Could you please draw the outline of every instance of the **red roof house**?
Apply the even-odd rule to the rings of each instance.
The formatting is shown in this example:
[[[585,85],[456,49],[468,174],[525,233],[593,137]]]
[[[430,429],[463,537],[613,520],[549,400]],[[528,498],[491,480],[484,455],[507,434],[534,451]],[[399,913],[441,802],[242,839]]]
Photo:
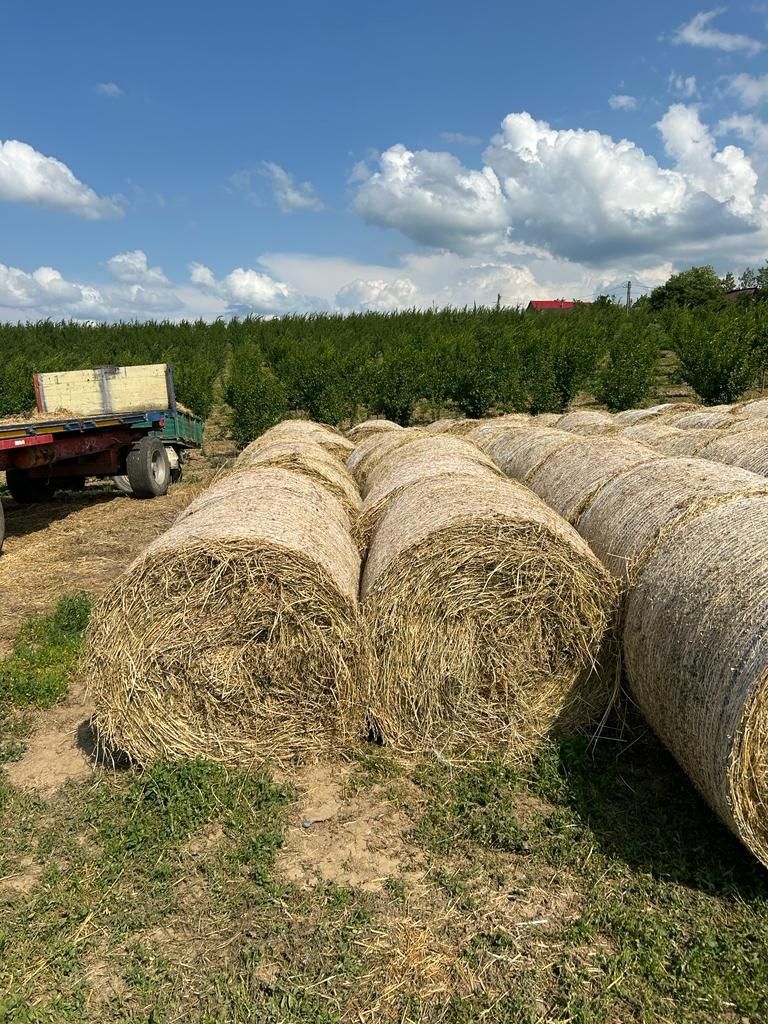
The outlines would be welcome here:
[[[536,312],[554,310],[569,310],[575,307],[575,302],[562,299],[558,300],[531,300],[526,310]]]

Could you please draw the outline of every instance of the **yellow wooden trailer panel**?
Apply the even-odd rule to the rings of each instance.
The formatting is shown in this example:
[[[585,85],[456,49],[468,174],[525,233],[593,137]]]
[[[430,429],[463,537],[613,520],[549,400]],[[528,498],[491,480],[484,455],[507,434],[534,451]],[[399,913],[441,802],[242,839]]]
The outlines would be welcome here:
[[[38,374],[38,388],[40,411],[54,414],[60,411],[78,416],[93,416],[101,414],[138,412],[169,409],[171,403],[166,363],[139,366],[107,367],[78,371],[44,373]]]

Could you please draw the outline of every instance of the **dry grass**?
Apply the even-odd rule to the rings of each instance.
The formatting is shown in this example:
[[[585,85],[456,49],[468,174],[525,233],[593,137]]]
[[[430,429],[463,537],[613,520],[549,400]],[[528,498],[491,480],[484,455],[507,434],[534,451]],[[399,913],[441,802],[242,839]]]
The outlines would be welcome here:
[[[523,755],[554,728],[571,729],[603,711],[610,698],[591,669],[613,609],[615,594],[611,579],[576,533],[528,490],[496,476],[480,464],[460,475],[431,477],[412,484],[390,500],[371,542],[361,588],[362,607],[374,660],[368,679],[367,700],[375,733],[401,750],[434,749],[450,757],[479,757],[492,748],[501,747]]]
[[[280,468],[262,468],[223,479],[208,490],[125,573],[95,611],[88,637],[87,673],[102,739],[143,764],[160,757],[205,756],[224,762],[286,761],[323,748],[343,731],[355,661],[357,599],[360,561],[351,538],[349,518],[337,498],[303,474]]]

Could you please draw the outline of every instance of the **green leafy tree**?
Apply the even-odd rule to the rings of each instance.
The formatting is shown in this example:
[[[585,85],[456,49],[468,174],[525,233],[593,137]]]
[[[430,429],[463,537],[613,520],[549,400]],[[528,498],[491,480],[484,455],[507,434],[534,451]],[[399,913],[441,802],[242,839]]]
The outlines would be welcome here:
[[[285,386],[264,363],[262,353],[256,346],[247,345],[237,350],[225,389],[226,400],[232,411],[230,421],[232,437],[241,448],[267,429],[287,416],[289,410]]]
[[[723,284],[712,266],[696,266],[671,276],[665,284],[654,289],[649,296],[648,304],[651,310],[661,310],[668,306],[683,308],[692,308],[709,303],[722,303],[724,299],[724,291]]]
[[[618,411],[640,405],[648,396],[653,388],[655,372],[658,364],[660,348],[658,327],[652,324],[638,326],[632,322],[635,316],[634,312],[631,317],[626,317],[609,342],[607,358],[597,375],[595,397],[612,411]]]
[[[696,316],[690,310],[681,313],[675,325],[675,347],[681,362],[681,376],[694,390],[705,404],[729,403],[739,398],[754,381],[759,371],[759,352],[754,320],[749,311],[734,307],[724,316]]]

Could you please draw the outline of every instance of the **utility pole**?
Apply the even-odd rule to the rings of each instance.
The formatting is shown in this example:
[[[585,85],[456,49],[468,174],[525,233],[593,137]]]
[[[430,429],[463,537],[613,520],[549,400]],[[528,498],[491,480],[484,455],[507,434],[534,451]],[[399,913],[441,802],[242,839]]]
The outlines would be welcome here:
[[[629,314],[631,306],[631,280],[627,280],[626,310],[627,314]]]
[[[496,309],[497,313],[500,309],[501,307],[501,297],[502,299],[501,293],[497,293]]]

